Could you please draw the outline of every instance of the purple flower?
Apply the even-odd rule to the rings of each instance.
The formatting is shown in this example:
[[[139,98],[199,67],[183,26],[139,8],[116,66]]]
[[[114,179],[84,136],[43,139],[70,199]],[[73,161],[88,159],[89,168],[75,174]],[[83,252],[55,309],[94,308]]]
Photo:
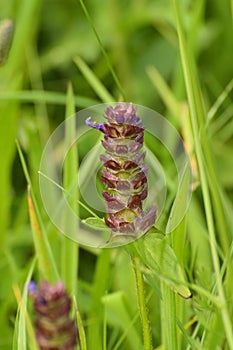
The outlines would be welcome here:
[[[46,281],[42,281],[38,287],[35,282],[30,282],[28,286],[29,294],[33,301],[33,305],[36,316],[35,324],[36,330],[36,338],[41,350],[74,350],[75,346],[77,343],[78,337],[77,328],[74,320],[70,319],[69,315],[71,307],[71,301],[64,287],[64,283],[60,281],[52,285]]]
[[[100,124],[97,122],[92,123],[90,117],[86,119],[86,124],[91,127],[100,130],[104,135],[102,142],[104,148],[108,155],[101,155],[100,159],[104,167],[102,174],[102,180],[106,188],[103,194],[104,200],[107,208],[108,216],[105,221],[112,231],[113,235],[132,235],[136,237],[146,232],[155,223],[156,215],[156,209],[153,205],[147,213],[144,212],[142,202],[147,197],[148,191],[147,185],[148,171],[148,166],[144,164],[145,153],[140,152],[143,146],[144,136],[144,129],[140,117],[136,115],[136,107],[131,103],[118,103],[115,108],[108,106],[105,112],[106,123]]]

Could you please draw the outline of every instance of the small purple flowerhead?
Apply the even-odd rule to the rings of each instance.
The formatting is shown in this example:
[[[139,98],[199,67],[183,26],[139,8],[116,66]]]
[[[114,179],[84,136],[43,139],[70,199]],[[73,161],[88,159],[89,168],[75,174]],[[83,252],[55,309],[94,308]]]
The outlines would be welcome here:
[[[113,235],[129,235],[136,238],[148,231],[155,222],[156,216],[156,209],[153,205],[146,214],[143,210],[143,200],[146,199],[148,192],[147,177],[148,179],[148,166],[144,164],[145,153],[141,152],[144,140],[144,129],[141,118],[136,113],[136,107],[131,103],[118,103],[114,108],[110,106],[106,108],[105,115],[107,122],[100,124],[96,122],[92,123],[90,116],[86,121],[87,125],[103,132],[104,136],[102,144],[108,156],[101,155],[100,159],[104,167],[102,174],[102,180],[106,188],[103,195],[107,210],[108,215],[105,219],[106,224],[111,230]]]
[[[29,295],[33,301],[33,307],[36,314],[35,326],[36,328],[36,338],[41,350],[74,350],[76,343],[77,345],[78,337],[77,328],[74,320],[70,319],[69,315],[71,307],[71,301],[65,289],[63,282],[60,281],[52,285],[46,281],[42,281],[38,287],[35,282],[31,281],[28,286]]]

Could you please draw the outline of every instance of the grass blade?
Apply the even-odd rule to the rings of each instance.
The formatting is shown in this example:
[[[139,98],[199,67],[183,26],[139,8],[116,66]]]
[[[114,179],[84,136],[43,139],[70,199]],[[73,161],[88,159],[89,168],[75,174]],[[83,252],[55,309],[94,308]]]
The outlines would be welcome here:
[[[82,321],[76,301],[75,300],[75,305],[76,315],[78,331],[80,344],[80,349],[83,350],[87,350],[86,337],[85,332]]]
[[[95,92],[100,98],[103,102],[110,102],[114,101],[114,97],[112,97],[105,87],[100,81],[96,75],[93,72],[81,58],[82,57],[76,56],[74,59],[74,61],[77,66],[80,70],[88,82]]]
[[[33,349],[37,350],[38,348],[33,329],[32,325],[29,318],[26,310],[27,308],[28,291],[27,288],[29,282],[30,282],[34,268],[35,268],[36,258],[34,258],[30,266],[28,274],[25,282],[22,297],[18,286],[13,286],[14,293],[19,305],[16,318],[14,334],[13,341],[13,350],[27,350],[26,331],[26,324],[30,340],[31,345]]]
[[[84,3],[82,0],[80,0],[81,5],[88,21],[96,37],[99,44],[101,50],[106,60],[106,62],[114,80],[118,89],[122,96],[125,101],[125,95],[124,91],[116,74],[111,62],[105,49],[97,32],[95,28],[94,24]]]
[[[46,279],[51,283],[59,279],[59,276],[55,262],[49,242],[47,237],[45,231],[39,212],[38,208],[32,188],[31,182],[25,160],[22,151],[18,142],[16,142],[19,154],[23,169],[28,185],[28,199],[29,213],[34,242],[36,251],[38,258],[39,268],[42,274],[42,277]]]
[[[69,150],[64,162],[63,175],[64,188],[69,193],[70,188],[77,184],[78,155],[77,146],[73,141],[75,138],[76,131],[74,113],[75,113],[74,100],[72,85],[69,83],[67,94],[66,116],[65,133],[65,146],[67,150]],[[71,295],[76,296],[77,290],[78,253],[78,244],[67,237],[63,235],[62,254],[62,273],[61,271],[62,278],[65,283],[67,288]],[[73,210],[76,215],[78,215],[78,196],[77,185],[71,196],[67,198],[69,205],[63,214],[65,218],[65,224],[64,228],[66,233],[73,230],[75,226],[78,231],[76,216],[70,215],[70,210]]]

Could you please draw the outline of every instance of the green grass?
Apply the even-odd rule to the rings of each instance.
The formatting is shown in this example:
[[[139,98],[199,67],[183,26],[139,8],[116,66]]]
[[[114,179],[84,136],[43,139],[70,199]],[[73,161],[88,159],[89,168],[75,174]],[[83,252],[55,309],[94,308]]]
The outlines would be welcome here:
[[[15,25],[15,33],[8,59],[0,68],[0,185],[0,274],[1,278],[0,297],[0,349],[36,349],[31,302],[28,300],[26,284],[32,278],[37,281],[45,278],[51,282],[62,278],[74,302],[73,314],[80,329],[80,350],[144,350],[233,349],[233,289],[232,246],[233,176],[232,67],[232,0],[164,1],[90,1],[44,2],[37,0],[0,2],[0,19],[13,18]],[[134,245],[109,249],[100,249],[78,244],[63,235],[47,215],[40,196],[39,177],[40,160],[48,138],[60,123],[65,120],[65,144],[69,146],[75,137],[74,126],[68,118],[79,110],[99,104],[122,100],[130,101],[153,109],[166,117],[182,136],[190,158],[193,172],[192,199],[184,218],[179,220],[184,207],[179,198],[188,199],[189,184],[185,173],[178,189],[169,152],[150,135],[145,135],[150,163],[155,155],[165,170],[167,186],[167,195],[163,215],[156,224],[166,235],[156,229]],[[103,227],[102,212],[89,207],[79,191],[71,191],[77,183],[79,168],[83,170],[82,186],[88,190],[88,181],[93,177],[92,170],[97,169],[99,149],[95,149],[90,160],[84,158],[99,140],[93,129],[71,146],[64,163],[62,189],[69,205],[87,223]],[[65,230],[89,236],[89,226],[78,225],[69,211],[63,210]],[[165,130],[169,145],[174,141],[171,132]],[[101,184],[97,179],[97,191],[101,194]]]

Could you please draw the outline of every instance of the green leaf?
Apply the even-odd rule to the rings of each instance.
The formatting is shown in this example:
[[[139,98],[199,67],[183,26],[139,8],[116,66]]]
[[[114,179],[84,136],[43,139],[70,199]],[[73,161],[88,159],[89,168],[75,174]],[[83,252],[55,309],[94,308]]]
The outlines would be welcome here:
[[[108,229],[108,228],[103,219],[92,217],[90,217],[84,220],[82,220],[82,222],[92,227],[92,228],[101,229]]]
[[[168,242],[168,238],[159,233],[150,233],[145,236],[144,239],[138,241],[136,244],[137,249],[141,257],[143,262],[150,268],[151,272],[157,274],[162,281],[168,284],[171,289],[184,298],[187,299],[191,297],[191,293],[189,289],[185,284],[185,276],[183,271],[173,250]]]

